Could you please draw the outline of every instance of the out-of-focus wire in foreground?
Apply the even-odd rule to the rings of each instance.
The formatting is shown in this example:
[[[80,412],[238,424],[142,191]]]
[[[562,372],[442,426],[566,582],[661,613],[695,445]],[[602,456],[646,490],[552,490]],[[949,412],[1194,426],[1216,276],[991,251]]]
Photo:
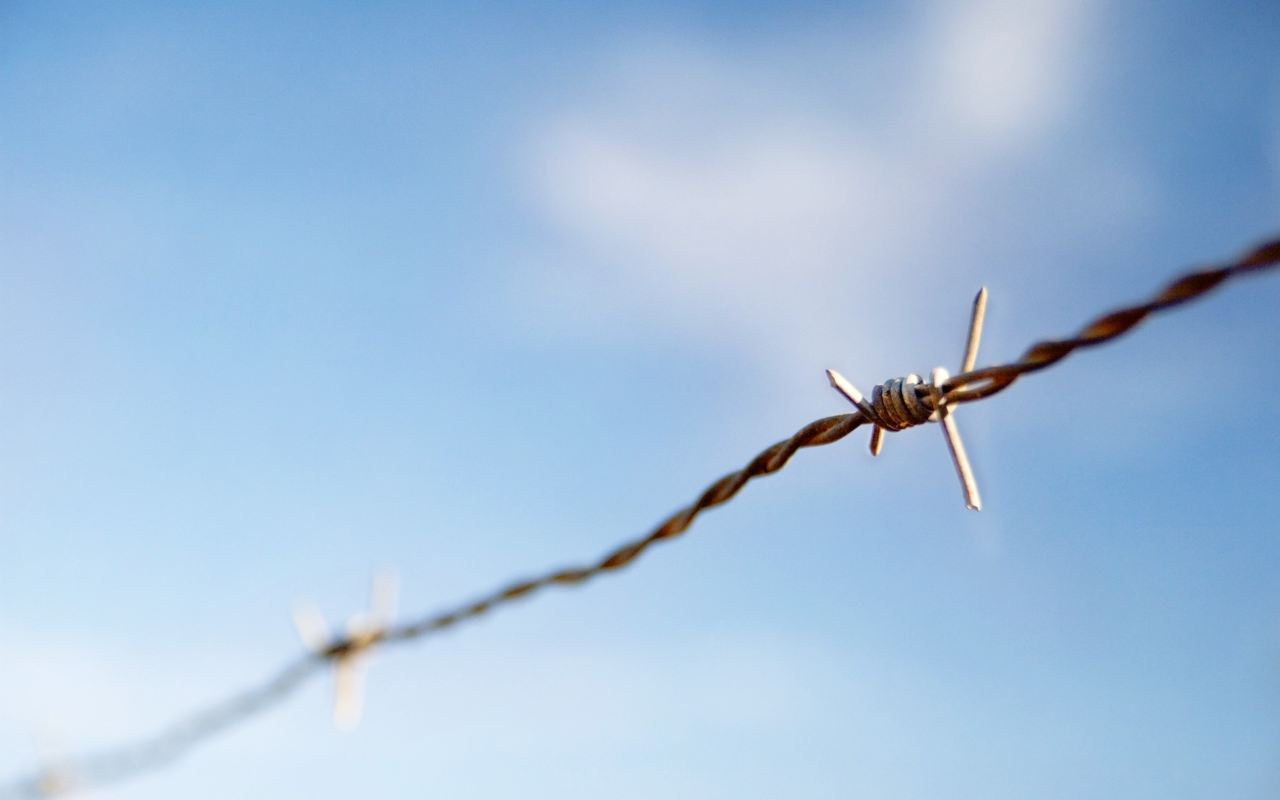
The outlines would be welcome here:
[[[359,711],[359,662],[373,647],[426,637],[554,585],[577,585],[630,564],[652,545],[682,535],[702,511],[730,500],[752,479],[781,470],[798,450],[837,442],[865,423],[876,426],[871,449],[877,453],[884,430],[894,431],[933,421],[944,423],[955,406],[993,396],[1026,374],[1055,364],[1077,349],[1100,344],[1124,334],[1150,315],[1203,295],[1229,279],[1280,265],[1280,238],[1260,246],[1231,264],[1190,273],[1165,286],[1150,302],[1114,311],[1091,322],[1072,338],[1037,342],[1012,364],[973,369],[986,292],[980,293],[975,307],[961,373],[951,378],[939,367],[926,385],[914,374],[879,385],[869,402],[839,374],[828,373],[833,385],[859,408],[853,413],[824,418],[807,425],[790,438],[765,449],[744,468],[716,481],[693,503],[673,514],[645,536],[624,544],[597,561],[518,582],[452,610],[398,626],[390,625],[394,588],[376,583],[370,613],[353,621],[342,638],[333,640],[317,611],[295,612],[295,623],[310,652],[261,685],[175,723],[150,738],[114,749],[45,765],[34,774],[0,789],[0,798],[48,797],[115,782],[163,767],[202,742],[276,705],[324,666],[332,664],[335,674],[335,720],[341,725],[354,723]],[[968,467],[959,439],[946,433],[963,482]],[[976,488],[964,482],[968,506],[978,507]]]

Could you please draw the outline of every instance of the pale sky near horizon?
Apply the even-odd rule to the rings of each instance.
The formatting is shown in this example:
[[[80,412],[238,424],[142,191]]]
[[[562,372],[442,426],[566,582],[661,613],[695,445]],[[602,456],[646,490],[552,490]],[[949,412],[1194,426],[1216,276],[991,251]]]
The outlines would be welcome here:
[[[1270,3],[924,0],[908,3],[5,3],[0,8],[0,781],[50,758],[121,744],[268,675],[301,651],[288,617],[296,600],[313,598],[336,626],[360,609],[375,569],[399,571],[403,617],[423,615],[549,567],[589,560],[650,526],[809,421],[849,410],[822,375],[833,366],[860,386],[958,361],[969,302],[979,285],[992,291],[981,363],[1010,361],[1036,339],[1068,334],[1101,311],[1144,298],[1173,276],[1280,234],[1280,8]],[[537,598],[435,639],[383,651],[371,668],[364,722],[350,734],[329,725],[327,680],[156,774],[83,795],[101,798],[943,798],[1273,798],[1280,785],[1280,424],[1266,402],[1280,390],[1280,273],[1239,282],[958,413],[987,508],[967,512],[935,426],[891,436],[873,461],[863,432],[797,457],[620,574]]]

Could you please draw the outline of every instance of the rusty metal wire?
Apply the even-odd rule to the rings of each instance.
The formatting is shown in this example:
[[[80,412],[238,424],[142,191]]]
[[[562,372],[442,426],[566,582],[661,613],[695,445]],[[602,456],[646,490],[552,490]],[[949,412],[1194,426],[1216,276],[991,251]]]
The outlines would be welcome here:
[[[701,512],[731,500],[750,480],[781,470],[800,449],[836,443],[862,425],[882,421],[862,410],[817,420],[757,455],[747,466],[716,481],[695,502],[673,514],[645,536],[624,544],[593,563],[559,570],[534,579],[517,582],[460,607],[383,631],[366,642],[341,640],[319,653],[294,662],[264,684],[179,721],[152,737],[124,747],[52,765],[28,777],[0,789],[0,798],[46,797],[119,781],[166,765],[209,738],[281,702],[327,662],[360,648],[421,638],[482,615],[499,606],[530,596],[547,587],[577,585],[631,564],[650,546],[683,535]],[[1004,390],[1021,376],[1054,365],[1075,350],[1107,342],[1126,333],[1150,315],[1200,297],[1231,278],[1280,266],[1279,238],[1259,246],[1231,264],[1190,273],[1170,283],[1147,303],[1117,310],[1088,323],[1074,338],[1037,342],[1015,363],[966,371],[943,382],[936,390],[919,394],[918,399],[930,407],[982,400]]]
[[[1026,351],[1018,362],[970,371],[950,378],[941,387],[949,403],[965,403],[989,397],[1006,388],[1023,375],[1053,365],[1077,349],[1097,345],[1114,339],[1130,330],[1151,314],[1174,307],[1203,295],[1231,278],[1252,272],[1274,267],[1280,262],[1280,240],[1273,240],[1256,248],[1231,264],[1186,274],[1169,284],[1147,303],[1118,310],[1096,319],[1084,327],[1073,339],[1047,340],[1035,344]],[[976,388],[966,388],[985,381]]]

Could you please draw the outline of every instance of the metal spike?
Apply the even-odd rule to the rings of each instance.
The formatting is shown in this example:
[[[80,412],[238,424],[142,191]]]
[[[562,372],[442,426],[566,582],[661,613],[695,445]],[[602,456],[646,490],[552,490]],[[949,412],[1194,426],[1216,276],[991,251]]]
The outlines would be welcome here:
[[[873,428],[869,444],[870,453],[874,456],[878,456],[881,450],[884,436],[884,429],[876,424]]]
[[[985,316],[985,312],[988,294],[986,287],[982,287],[975,298],[972,310],[967,340],[960,370],[961,374],[972,371],[976,362]]]
[[[967,508],[981,511],[981,501],[976,482],[955,420],[949,408],[944,404],[938,408],[938,415],[953,462],[961,482]],[[931,377],[932,383],[936,386],[940,386],[950,376],[944,368],[939,367],[933,370]]]

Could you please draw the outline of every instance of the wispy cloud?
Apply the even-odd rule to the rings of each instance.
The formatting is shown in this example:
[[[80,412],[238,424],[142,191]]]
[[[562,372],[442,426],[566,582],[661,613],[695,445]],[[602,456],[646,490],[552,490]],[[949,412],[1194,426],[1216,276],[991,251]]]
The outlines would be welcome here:
[[[936,31],[924,39],[929,77],[935,82],[926,103],[968,136],[965,141],[979,147],[1002,148],[1030,141],[1060,119],[1069,104],[1083,65],[1083,37],[1090,12],[1083,0],[1042,0],[1038,2],[1018,2],[1014,0],[980,0],[940,5],[936,10]]]
[[[981,252],[973,243],[988,216],[1013,202],[1001,195],[1012,163],[1026,163],[1070,119],[1080,92],[1092,10],[1083,0],[1022,3],[982,0],[937,4],[887,25],[836,35],[815,33],[764,53],[685,45],[637,46],[618,59],[592,97],[550,116],[539,130],[531,174],[532,198],[549,226],[550,241],[521,285],[557,319],[570,316],[594,336],[602,327],[740,342],[770,369],[810,371],[835,355],[870,360],[866,340],[882,347],[884,326],[893,326],[900,343],[914,342],[917,327],[903,318],[946,301],[960,310],[963,297],[939,294],[964,247]],[[1098,176],[1122,188],[1135,184],[1128,176]],[[1112,192],[1083,205],[1117,202]]]

